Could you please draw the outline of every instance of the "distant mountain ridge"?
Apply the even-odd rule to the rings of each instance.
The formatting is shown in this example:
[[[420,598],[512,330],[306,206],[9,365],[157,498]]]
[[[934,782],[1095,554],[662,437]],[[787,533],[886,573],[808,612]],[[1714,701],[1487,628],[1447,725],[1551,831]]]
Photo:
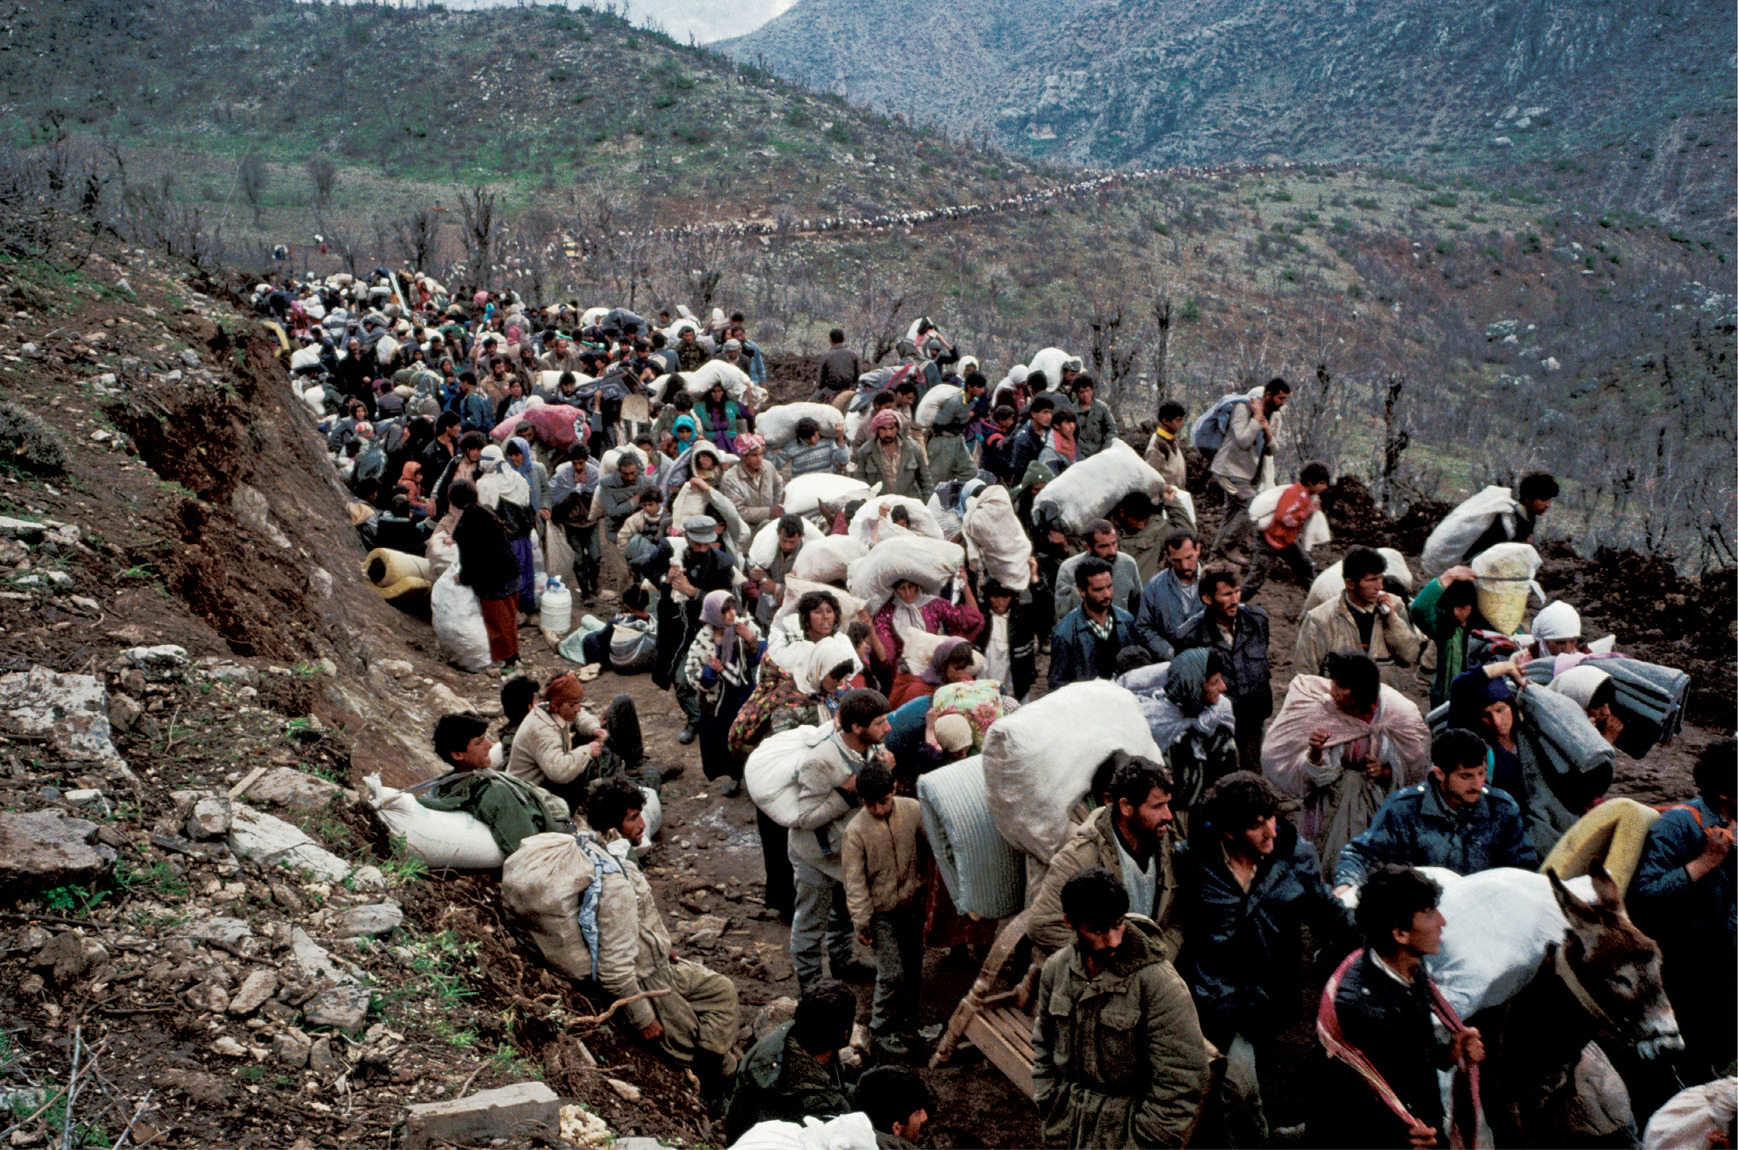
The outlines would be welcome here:
[[[929,7],[910,0],[802,0],[753,33],[717,47],[826,90],[1049,160],[1116,166],[1251,160],[1411,162],[1451,169],[1522,173],[1589,195],[1595,202],[1730,231],[1733,209],[1734,45],[1738,22],[1730,0],[1668,0],[1661,4],[1567,3],[1557,0],[1468,3],[1420,0],[973,0]]]

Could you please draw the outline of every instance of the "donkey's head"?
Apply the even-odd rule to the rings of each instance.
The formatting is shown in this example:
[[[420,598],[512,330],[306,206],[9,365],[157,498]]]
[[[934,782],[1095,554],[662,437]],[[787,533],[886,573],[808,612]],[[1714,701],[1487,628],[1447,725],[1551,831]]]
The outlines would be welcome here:
[[[1660,950],[1654,941],[1634,927],[1625,910],[1620,889],[1597,861],[1590,872],[1597,901],[1590,906],[1568,891],[1553,872],[1548,872],[1554,894],[1568,924],[1559,959],[1568,969],[1559,971],[1568,987],[1599,1025],[1619,1040],[1633,1045],[1640,1058],[1649,1059],[1683,1050],[1683,1043],[1671,1004],[1663,991]]]

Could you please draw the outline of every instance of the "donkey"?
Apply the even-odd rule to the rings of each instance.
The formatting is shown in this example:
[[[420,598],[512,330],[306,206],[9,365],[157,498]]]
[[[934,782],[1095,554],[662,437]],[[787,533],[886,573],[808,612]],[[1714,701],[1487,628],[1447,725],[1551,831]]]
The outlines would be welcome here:
[[[1591,871],[1596,901],[1590,906],[1568,891],[1553,872],[1546,872],[1567,926],[1562,942],[1552,946],[1532,981],[1509,1001],[1490,1011],[1483,1034],[1493,1036],[1483,1077],[1485,1113],[1498,1147],[1635,1145],[1636,1136],[1626,1089],[1594,1039],[1632,1051],[1643,1060],[1668,1057],[1684,1049],[1677,1022],[1662,987],[1660,950],[1632,924],[1624,908],[1621,890],[1597,862]]]

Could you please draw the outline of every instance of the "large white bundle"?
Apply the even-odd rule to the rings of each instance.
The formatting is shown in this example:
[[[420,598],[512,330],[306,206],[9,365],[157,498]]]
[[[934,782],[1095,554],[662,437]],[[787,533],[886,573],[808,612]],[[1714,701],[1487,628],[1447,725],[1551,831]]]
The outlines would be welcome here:
[[[1047,390],[1058,391],[1062,383],[1062,370],[1067,367],[1077,370],[1084,370],[1084,366],[1080,358],[1054,347],[1043,348],[1033,356],[1028,365],[1028,379],[1030,372],[1043,372],[1047,383]]]
[[[303,312],[312,322],[319,322],[325,318],[326,310],[318,295],[309,295],[299,301]]]
[[[693,317],[684,315],[678,318],[669,326],[662,330],[669,345],[674,347],[679,341],[682,330],[694,330],[697,334],[700,329],[700,322]]]
[[[785,489],[784,508],[789,513],[807,515],[817,511],[823,504],[832,511],[838,511],[851,501],[870,498],[874,489],[856,477],[822,472],[813,472],[791,478]]]
[[[825,1120],[806,1115],[801,1124],[776,1120],[763,1121],[749,1128],[731,1146],[731,1150],[874,1150],[879,1144],[867,1113],[853,1112]]]
[[[489,639],[478,600],[472,589],[457,582],[459,567],[455,563],[437,579],[431,591],[431,617],[439,648],[448,661],[469,672],[487,671],[491,663]]]
[[[1478,612],[1492,628],[1508,635],[1519,630],[1524,617],[1529,594],[1536,593],[1543,603],[1544,593],[1533,579],[1543,561],[1531,545],[1522,543],[1503,543],[1487,548],[1472,559],[1469,565],[1474,572]]]
[[[501,868],[505,859],[486,825],[468,813],[437,811],[424,806],[409,792],[383,787],[377,774],[364,779],[371,804],[392,837],[402,836],[408,850],[434,868],[481,870]]]
[[[843,423],[843,441],[848,445],[856,444],[860,433],[869,418],[869,412],[865,410],[857,410],[846,413]]]
[[[982,756],[972,756],[919,776],[917,790],[925,832],[949,898],[960,913],[995,919],[1018,914],[1025,904],[1025,866],[1021,855],[998,831],[989,808]]]
[[[1002,585],[1016,591],[1029,587],[1031,574],[1029,561],[1032,553],[1030,540],[1020,525],[1008,491],[1004,486],[996,485],[986,489],[970,501],[961,527],[965,538],[982,560],[985,573]]]
[[[768,567],[774,560],[778,547],[778,521],[770,518],[756,530],[748,549],[748,558],[751,566]],[[804,548],[825,538],[813,523],[804,518],[803,527]]]
[[[801,726],[769,736],[749,755],[743,770],[743,784],[758,809],[781,826],[792,827],[799,818],[797,773],[813,748],[833,733],[833,725],[829,723],[819,726]]]
[[[543,370],[537,373],[537,387],[542,390],[553,391],[558,388],[562,375],[569,373],[562,371]],[[582,384],[593,381],[594,377],[582,371],[573,371],[572,373],[577,383]]]
[[[962,521],[961,516],[953,510],[952,505],[944,504],[939,491],[931,494],[926,504],[926,508],[935,520],[942,538],[952,541],[961,541]]]
[[[948,400],[964,395],[963,388],[950,384],[939,384],[928,391],[919,403],[915,412],[915,421],[921,427],[927,428],[932,426],[942,404]]]
[[[390,364],[395,357],[401,346],[399,342],[390,335],[383,335],[375,345],[375,355],[378,363],[383,366]]]
[[[682,373],[687,391],[693,398],[700,399],[716,383],[723,383],[727,395],[731,398],[740,401],[744,398],[752,381],[745,371],[722,359],[710,359],[693,371]]]
[[[1033,518],[1039,524],[1055,524],[1068,534],[1081,535],[1091,520],[1105,517],[1121,500],[1136,491],[1144,491],[1155,503],[1159,501],[1166,484],[1162,477],[1131,447],[1119,438],[1098,454],[1072,465],[1042,490],[1034,501]]]
[[[849,528],[850,536],[865,548],[873,546],[880,537],[878,530],[881,523],[883,508],[903,507],[909,515],[909,529],[912,533],[940,540],[944,538],[942,530],[933,513],[922,502],[905,496],[885,494],[867,500],[852,519]]]
[[[1003,838],[1045,865],[1068,838],[1070,809],[1087,794],[1094,774],[1107,756],[1118,750],[1164,763],[1135,694],[1103,679],[1071,683],[1003,717],[989,728],[982,751],[990,811]]]
[[[1337,562],[1319,574],[1311,585],[1303,609],[1305,613],[1339,595],[1344,589],[1343,571],[1342,563]],[[1377,552],[1386,562],[1386,574],[1395,577],[1409,594],[1415,589],[1414,579],[1403,555],[1393,548],[1378,548]]]
[[[1463,562],[1468,551],[1499,516],[1511,518],[1522,510],[1509,488],[1500,486],[1489,486],[1456,507],[1428,536],[1420,558],[1421,571],[1428,576],[1433,576]]]
[[[779,608],[775,611],[772,626],[777,629],[785,618],[794,612],[796,604],[802,596],[812,591],[821,591],[832,595],[839,605],[839,626],[842,632],[844,626],[867,606],[862,599],[833,585],[813,582],[794,577],[787,577],[784,584],[784,591]]]
[[[1506,1002],[1532,981],[1551,943],[1561,943],[1568,926],[1544,874],[1513,868],[1497,868],[1462,877],[1442,868],[1421,868],[1444,889],[1439,906],[1446,920],[1440,952],[1425,959],[1431,976],[1462,1019],[1475,1011]],[[1576,896],[1593,903],[1592,879],[1583,875],[1564,884]]]
[[[756,414],[755,431],[764,438],[769,449],[775,450],[786,445],[795,438],[796,426],[804,417],[814,420],[821,431],[823,439],[842,432],[844,421],[844,414],[831,404],[808,402],[795,402],[774,406]]]
[[[600,462],[600,477],[605,477],[617,473],[622,458],[630,457],[638,462],[643,476],[647,460],[641,449],[631,444],[627,444],[620,447],[612,448],[605,452]]]
[[[429,538],[425,547],[425,556],[428,561],[430,573],[429,578],[437,580],[449,569],[458,563],[458,548],[450,533],[445,531],[437,530]]]
[[[508,912],[524,920],[534,943],[550,966],[573,979],[589,979],[593,974],[593,959],[578,922],[579,903],[585,891],[596,878],[596,865],[572,833],[541,833],[524,838],[516,851],[504,861],[501,878],[502,901]]]
[[[319,386],[313,386],[302,391],[301,396],[304,403],[316,416],[325,415],[325,393],[323,388]]]
[[[321,347],[316,344],[309,344],[298,349],[291,354],[290,361],[290,369],[296,373],[313,371],[319,367],[321,362]]]
[[[964,563],[964,551],[959,545],[923,536],[904,535],[881,542],[848,567],[847,584],[852,594],[866,601],[871,611],[879,610],[891,595],[894,584],[902,580],[914,582],[925,591],[934,594]]]
[[[791,575],[800,579],[819,583],[844,585],[850,563],[863,556],[866,550],[848,535],[836,535],[805,543],[792,568]]]

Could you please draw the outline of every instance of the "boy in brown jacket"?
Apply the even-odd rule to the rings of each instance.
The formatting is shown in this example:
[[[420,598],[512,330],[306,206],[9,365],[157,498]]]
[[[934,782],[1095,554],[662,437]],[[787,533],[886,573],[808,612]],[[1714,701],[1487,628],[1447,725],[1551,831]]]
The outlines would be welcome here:
[[[916,799],[895,795],[892,770],[874,759],[858,771],[855,782],[862,808],[848,825],[843,836],[842,857],[847,905],[858,938],[873,949],[877,972],[870,1027],[877,1045],[888,1057],[903,1058],[911,1053],[910,1041],[915,1030],[923,960],[923,881],[918,856],[921,837],[920,806]]]

